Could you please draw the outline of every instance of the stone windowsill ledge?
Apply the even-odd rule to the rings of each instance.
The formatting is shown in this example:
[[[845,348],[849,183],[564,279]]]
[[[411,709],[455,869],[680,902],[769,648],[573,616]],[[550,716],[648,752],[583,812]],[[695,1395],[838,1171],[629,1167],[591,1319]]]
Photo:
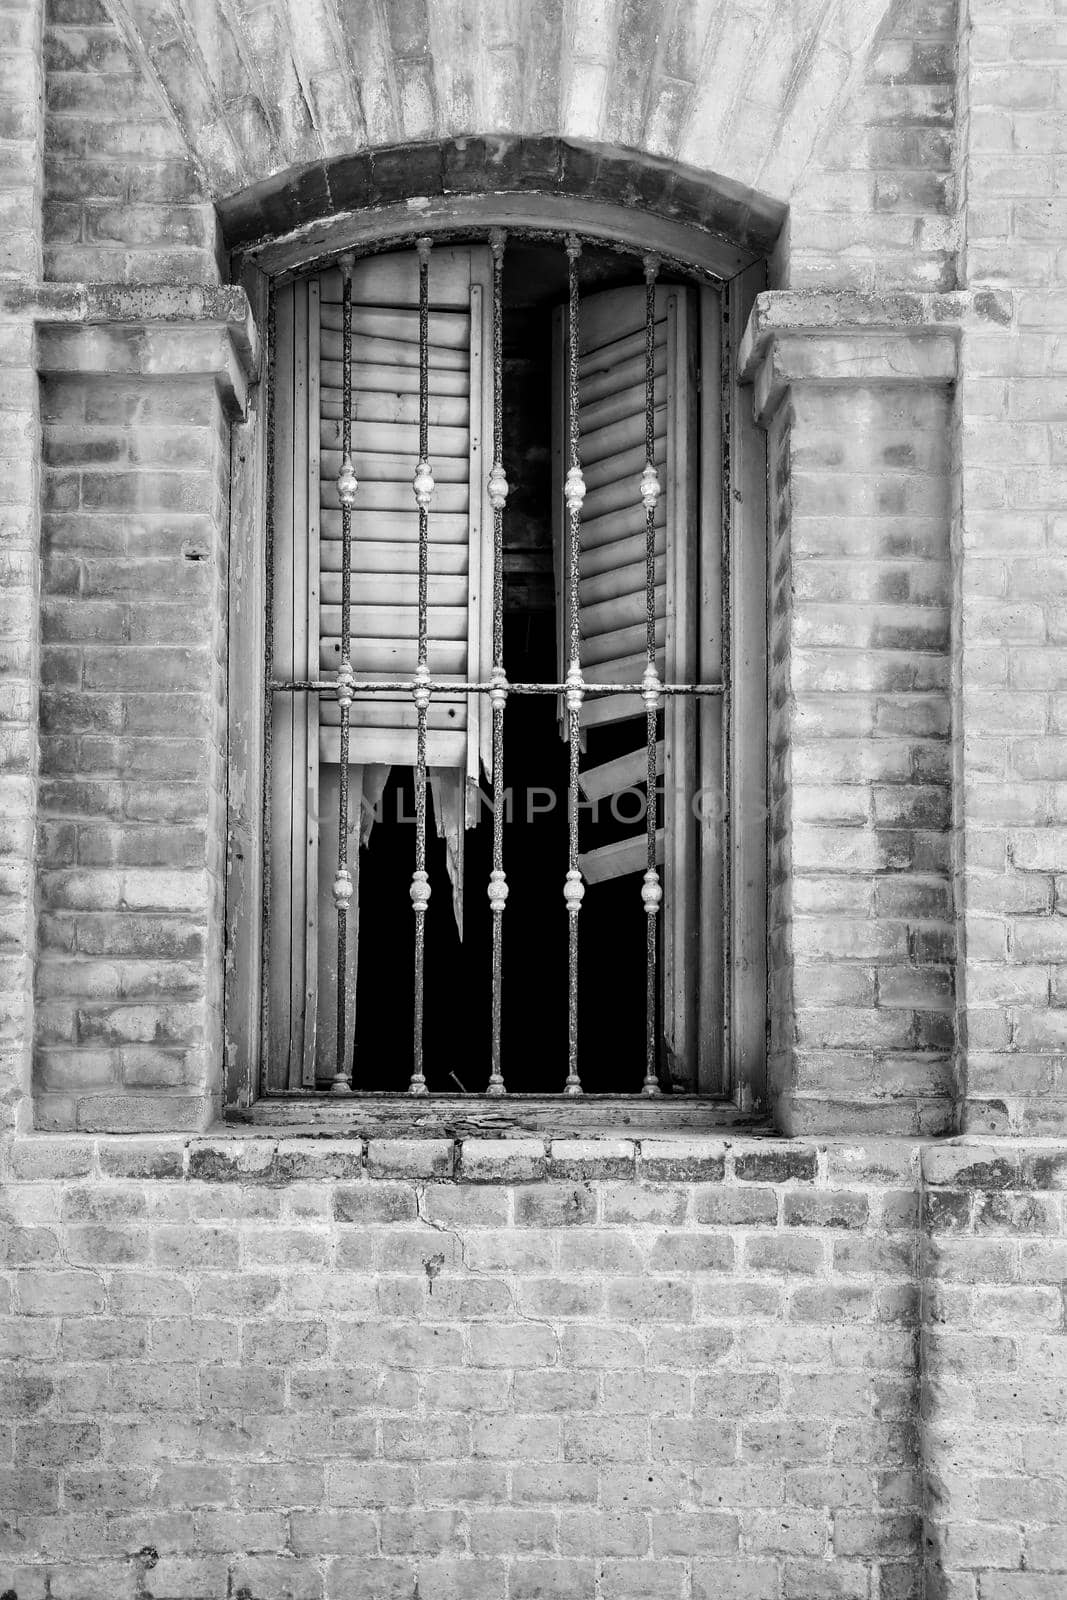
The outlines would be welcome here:
[[[495,1184],[598,1181],[641,1183],[793,1183],[830,1188],[849,1184],[914,1187],[1064,1190],[1067,1186],[1067,1140],[1004,1141],[975,1136],[941,1140],[902,1137],[798,1141],[775,1138],[711,1138],[695,1134],[666,1138],[613,1139],[544,1137],[433,1139],[266,1138],[250,1130],[195,1136],[130,1135],[92,1136],[33,1134],[7,1140],[0,1148],[0,1177],[3,1181],[160,1180],[282,1185],[293,1182],[393,1180]]]

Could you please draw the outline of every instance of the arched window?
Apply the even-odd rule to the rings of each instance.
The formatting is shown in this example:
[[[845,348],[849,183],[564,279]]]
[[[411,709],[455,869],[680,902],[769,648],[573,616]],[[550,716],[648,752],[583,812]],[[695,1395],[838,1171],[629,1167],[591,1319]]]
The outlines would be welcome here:
[[[742,418],[731,391],[738,288],[651,242],[525,224],[384,238],[281,277],[271,286],[267,463],[261,1088],[267,1092],[726,1096],[747,1109],[761,1095],[763,874],[763,508],[752,450],[735,482]],[[745,501],[744,593],[738,593],[738,507]]]

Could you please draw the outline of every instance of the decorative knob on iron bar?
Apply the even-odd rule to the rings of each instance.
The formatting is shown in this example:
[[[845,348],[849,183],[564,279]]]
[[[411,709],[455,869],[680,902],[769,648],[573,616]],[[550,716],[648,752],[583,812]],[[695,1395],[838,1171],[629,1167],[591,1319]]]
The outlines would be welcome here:
[[[415,705],[418,711],[424,711],[428,709],[431,700],[430,679],[429,669],[425,663],[420,663],[416,668],[414,676],[414,683],[412,692]]]
[[[654,665],[650,663],[646,667],[642,677],[641,697],[645,705],[647,711],[657,711],[660,705],[662,684]]]
[[[487,487],[490,504],[494,511],[503,511],[509,492],[509,485],[501,461],[495,461],[492,466],[488,480]]]
[[[586,486],[583,474],[580,467],[575,466],[570,469],[566,476],[564,488],[565,503],[570,514],[577,515],[580,511],[586,495]]]
[[[431,888],[429,883],[428,874],[425,870],[417,870],[413,874],[410,890],[410,897],[416,914],[421,915],[425,913],[431,894]]]
[[[568,712],[580,713],[584,702],[585,684],[581,672],[580,665],[572,660],[565,682],[566,686],[566,704]]]
[[[435,491],[435,482],[431,466],[427,459],[423,458],[418,461],[413,481],[413,488],[416,502],[420,511],[428,511]]]
[[[577,916],[585,894],[585,888],[580,870],[572,869],[567,872],[563,891],[568,915]]]
[[[353,896],[353,883],[351,875],[347,867],[339,867],[333,881],[332,889],[334,904],[338,912],[347,912],[348,908]]]
[[[490,679],[491,685],[489,696],[491,705],[494,710],[504,710],[508,693],[508,682],[505,670],[502,666],[498,665],[492,668]]]
[[[355,682],[355,677],[350,661],[346,659],[338,670],[335,686],[335,692],[338,705],[342,711],[347,710],[352,704]]]
[[[502,914],[509,894],[509,887],[506,880],[506,875],[502,869],[494,869],[490,874],[490,879],[488,887],[488,894],[491,911],[495,914]]]
[[[358,486],[358,482],[350,455],[346,454],[343,459],[337,480],[337,488],[339,500],[343,509],[351,510],[354,506]]]
[[[647,915],[652,918],[658,913],[663,899],[663,890],[660,883],[658,871],[650,868],[644,874],[641,891],[642,902]]]
[[[655,510],[661,491],[659,476],[656,468],[652,462],[648,461],[642,473],[640,485],[640,493],[646,512]]]

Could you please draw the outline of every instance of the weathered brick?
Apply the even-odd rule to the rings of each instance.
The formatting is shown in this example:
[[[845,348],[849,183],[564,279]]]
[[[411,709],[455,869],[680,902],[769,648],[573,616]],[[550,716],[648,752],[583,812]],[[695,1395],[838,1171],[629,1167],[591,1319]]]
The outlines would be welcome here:
[[[194,17],[184,43],[151,7],[122,34],[97,0],[51,0],[42,55],[35,6],[10,8],[0,55],[4,268],[53,280],[216,281],[215,201],[234,240],[316,224],[316,208],[516,185],[617,200],[762,253],[775,227],[758,192],[789,200],[768,316],[810,318],[801,369],[770,430],[771,1093],[780,1123],[806,1142],[642,1137],[637,1183],[620,1154],[542,1141],[516,1181],[591,1191],[581,1228],[542,1194],[513,1226],[494,1157],[520,1141],[465,1141],[480,1199],[452,1187],[445,1158],[378,1141],[289,1141],[288,1164],[195,1159],[115,1130],[198,1131],[217,1113],[218,1010],[197,1016],[216,948],[219,883],[197,854],[204,817],[219,818],[223,638],[219,553],[228,505],[213,386],[131,376],[44,378],[32,370],[35,332],[28,319],[0,327],[10,692],[0,748],[36,810],[37,881],[24,869],[28,845],[14,836],[4,883],[6,1123],[26,1079],[27,978],[37,900],[40,1123],[108,1136],[55,1142],[19,1135],[4,1155],[4,1178],[95,1188],[97,1171],[148,1189],[179,1190],[193,1161],[196,1203],[163,1201],[155,1192],[134,1225],[117,1215],[18,1209],[3,1216],[13,1320],[41,1327],[41,1352],[13,1344],[17,1361],[48,1367],[47,1431],[28,1436],[30,1449],[70,1447],[54,1466],[23,1469],[43,1503],[23,1510],[10,1584],[23,1600],[130,1600],[147,1593],[294,1599],[692,1596],[692,1600],[1047,1600],[1060,1591],[1054,1509],[1063,1156],[1023,1153],[1019,1134],[1061,1135],[1063,710],[1062,31],[1044,0],[973,0],[960,47],[948,0],[907,0],[881,19],[870,47],[854,19],[802,20],[791,32],[762,5],[706,35],[706,17],[652,9],[580,16],[568,33],[552,7],[515,19],[490,9],[470,31],[388,16],[383,30],[362,29],[355,82],[351,11],[244,19],[238,43]],[[559,1446],[573,1462],[482,1456],[466,1478],[472,1419],[419,1409],[476,1397],[683,1398],[676,1379],[737,1412],[729,1430],[714,1419],[605,1414],[593,1405],[567,1420]],[[740,1519],[743,1552],[553,1553],[557,1507],[597,1505],[631,1526],[638,1494],[677,1544],[693,1543],[706,1518]],[[332,1554],[333,1519],[306,1554],[241,1548],[272,1544],[280,1512],[321,1517],[334,1471],[396,1473],[377,1501],[329,1500],[368,1541]],[[439,130],[471,123],[470,61],[484,63],[483,120],[563,129],[569,137],[435,142]],[[447,1496],[495,1481],[532,1519],[472,1524]],[[951,329],[954,387],[926,382],[921,355],[899,328]],[[855,363],[881,342],[915,354],[889,381],[856,382]],[[923,1564],[908,1482],[937,1483]],[[928,1381],[921,1442],[905,1375],[918,1358]],[[952,1126],[997,1132],[1000,1148],[970,1141],[924,1147]],[[810,1136],[846,1135],[803,1171]],[[35,554],[44,545],[42,627],[34,619]],[[321,150],[373,148],[324,173]],[[17,1464],[21,1438],[0,1424],[0,1459]],[[184,975],[133,969],[148,948]],[[656,160],[605,158],[594,147],[656,150]],[[142,1540],[159,1554],[117,1561],[110,1549]],[[210,1398],[201,1426],[169,1407]],[[38,388],[48,464],[38,493]],[[761,63],[756,98],[731,92]],[[148,1405],[136,1424],[107,1408]]]

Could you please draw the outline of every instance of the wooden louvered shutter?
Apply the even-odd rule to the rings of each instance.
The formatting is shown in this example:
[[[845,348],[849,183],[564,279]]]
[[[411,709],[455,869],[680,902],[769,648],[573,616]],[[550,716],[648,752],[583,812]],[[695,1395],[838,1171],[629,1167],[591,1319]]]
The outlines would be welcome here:
[[[418,514],[411,487],[418,451],[418,265],[413,252],[358,261],[353,274],[353,460],[359,484],[353,523],[351,603],[352,663],[358,677],[409,676],[415,670],[417,651]],[[439,249],[431,254],[429,327],[430,457],[437,486],[430,518],[429,662],[435,678],[479,676],[490,572],[482,573],[484,506],[482,348],[489,252],[486,248]],[[340,654],[341,514],[335,485],[341,458],[341,274],[328,271],[320,279],[320,666],[336,673]],[[472,785],[479,781],[479,756],[489,751],[478,696],[436,697],[429,710],[428,766],[463,770]],[[414,764],[416,714],[410,695],[357,700],[351,710],[352,737],[364,764]],[[326,702],[322,708],[321,749],[324,760],[337,762],[338,708]]]
[[[639,682],[646,665],[646,516],[638,489],[645,462],[645,289],[625,288],[584,297],[580,306],[578,415],[579,454],[587,491],[581,519],[579,618],[582,674],[588,683]],[[663,681],[695,682],[697,670],[697,299],[693,289],[660,285],[655,294],[655,461],[663,488],[655,513],[657,669]],[[697,833],[691,800],[696,786],[694,702],[679,697],[666,700],[656,762],[664,780],[663,824],[657,831],[657,853],[664,875],[663,959],[664,1031],[669,1054],[681,1062],[692,1057],[696,999],[692,976],[697,914]],[[586,801],[603,802],[647,780],[645,707],[637,694],[587,699],[581,714],[580,786]],[[636,906],[641,911],[637,885],[646,867],[647,837],[642,824],[627,838],[582,853],[579,862],[591,895],[602,881],[634,874]],[[556,539],[561,677],[566,673],[565,517],[556,495]],[[597,732],[612,724],[625,724],[623,739],[632,729],[632,749],[597,764]],[[556,333],[561,395],[565,355],[562,320]]]
[[[352,286],[353,462],[359,485],[352,521],[351,660],[357,679],[412,675],[417,659],[418,515],[411,486],[419,447],[418,258],[408,251],[356,261]],[[342,388],[342,289],[339,271],[330,271],[278,291],[276,438],[284,445],[276,464],[274,666],[277,677],[333,677],[340,663],[341,519],[336,484],[340,463]],[[337,858],[339,711],[330,695],[277,696],[272,761],[270,1080],[273,1087],[305,1087],[333,1074],[336,1049],[336,925],[331,886]],[[483,442],[492,439],[488,384],[483,381],[491,260],[487,247],[438,247],[431,257],[429,342],[430,457],[437,486],[429,523],[429,665],[435,678],[476,679],[488,668],[491,628],[491,556]],[[390,766],[416,763],[416,715],[410,694],[356,697],[350,715],[349,861],[356,888],[349,914],[348,1020],[353,1031],[359,915],[359,841],[363,803],[373,804]],[[464,821],[491,751],[489,712],[480,696],[433,697],[426,750],[437,823],[449,833],[449,856],[461,874]]]

